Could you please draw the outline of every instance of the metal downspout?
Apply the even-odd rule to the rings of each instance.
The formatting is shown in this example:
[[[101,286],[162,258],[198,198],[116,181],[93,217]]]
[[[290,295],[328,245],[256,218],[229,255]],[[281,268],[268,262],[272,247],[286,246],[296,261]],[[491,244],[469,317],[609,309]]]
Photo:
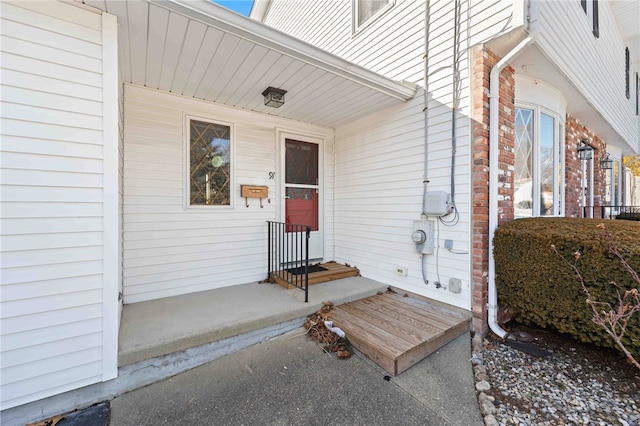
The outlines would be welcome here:
[[[424,86],[423,97],[424,141],[423,185],[423,190],[421,208],[421,216],[426,217],[424,209],[429,180],[428,175],[429,170],[428,165],[428,156],[429,152],[428,141],[428,115],[429,93],[428,95],[429,80],[428,63],[430,19],[430,5],[428,0],[425,0],[425,24],[424,45],[425,47],[423,60],[424,66]],[[428,285],[426,269],[426,260],[423,254],[421,254],[420,259],[421,273],[424,284]]]
[[[424,134],[424,152],[423,175],[423,184],[422,213],[424,216],[424,207],[427,190],[427,186],[429,182],[428,177],[428,153],[428,111],[429,97],[428,93],[429,81],[428,62],[430,20],[430,5],[428,0],[425,3],[425,33],[424,44],[425,48],[423,60],[424,64],[424,90],[423,94]]]
[[[497,291],[495,283],[495,265],[493,253],[493,237],[498,224],[498,203],[499,141],[499,75],[503,68],[533,42],[534,36],[529,36],[523,40],[500,60],[492,69],[490,73],[490,125],[489,132],[490,136],[489,145],[489,247],[488,284],[488,324],[491,330],[501,338],[505,338],[508,333],[500,327],[497,321]]]

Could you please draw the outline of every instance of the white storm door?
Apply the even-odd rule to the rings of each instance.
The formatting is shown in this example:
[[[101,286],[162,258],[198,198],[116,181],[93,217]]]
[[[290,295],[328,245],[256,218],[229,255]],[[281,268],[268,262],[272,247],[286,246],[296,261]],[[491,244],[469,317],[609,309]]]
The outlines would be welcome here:
[[[323,254],[322,210],[320,165],[321,161],[321,151],[319,142],[312,142],[306,138],[294,138],[285,137],[283,142],[284,160],[284,186],[283,190],[284,198],[284,222],[292,224],[309,226],[311,230],[309,244],[309,259],[321,259]]]

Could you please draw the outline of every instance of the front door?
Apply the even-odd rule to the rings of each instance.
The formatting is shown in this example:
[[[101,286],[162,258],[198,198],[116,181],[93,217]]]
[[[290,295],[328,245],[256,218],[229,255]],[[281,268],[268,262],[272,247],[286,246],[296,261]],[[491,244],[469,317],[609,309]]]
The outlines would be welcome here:
[[[291,224],[306,225],[311,228],[311,235],[309,243],[309,259],[322,259],[323,251],[321,188],[320,166],[321,162],[319,141],[308,138],[295,138],[285,137],[283,145],[284,159],[284,221]]]

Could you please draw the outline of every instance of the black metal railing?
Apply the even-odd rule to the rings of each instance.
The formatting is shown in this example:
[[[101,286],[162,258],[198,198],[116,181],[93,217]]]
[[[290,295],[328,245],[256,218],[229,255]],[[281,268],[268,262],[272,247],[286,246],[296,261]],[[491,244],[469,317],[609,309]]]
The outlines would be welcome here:
[[[582,209],[582,218],[588,218],[613,219],[640,221],[640,206],[584,206]]]
[[[299,225],[279,222],[267,221],[268,229],[268,279],[279,279],[291,285],[301,289],[305,292],[305,302],[308,302],[309,246],[309,242],[311,227],[306,225]]]

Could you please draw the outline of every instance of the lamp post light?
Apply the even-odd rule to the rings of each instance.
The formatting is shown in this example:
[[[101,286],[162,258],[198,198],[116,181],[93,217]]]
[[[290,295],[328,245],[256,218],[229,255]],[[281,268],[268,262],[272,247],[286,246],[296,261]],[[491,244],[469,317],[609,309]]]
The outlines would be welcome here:
[[[604,170],[611,170],[613,167],[613,161],[610,157],[610,154],[606,152],[605,156],[602,157],[600,161],[601,168]]]
[[[591,187],[591,185],[587,186],[587,161],[592,159],[593,155],[593,147],[588,143],[586,139],[582,139],[577,149],[578,157],[581,161],[582,166],[581,181],[582,191],[581,203],[584,210],[583,217],[592,217],[593,215],[592,211],[588,211],[587,200],[587,192]],[[592,200],[593,198],[591,194],[589,194],[589,199]],[[591,162],[591,168],[593,165]]]
[[[579,159],[583,161],[591,160],[592,158],[593,149],[590,144],[588,144],[586,140],[581,140],[579,146],[577,150]]]

